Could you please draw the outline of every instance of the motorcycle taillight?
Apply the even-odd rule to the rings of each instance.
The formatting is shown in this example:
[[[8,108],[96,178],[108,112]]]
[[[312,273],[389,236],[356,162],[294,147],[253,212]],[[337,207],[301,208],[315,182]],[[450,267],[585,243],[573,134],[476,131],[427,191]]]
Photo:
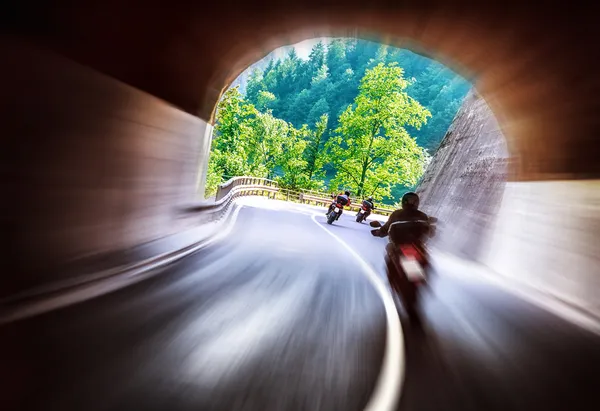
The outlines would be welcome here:
[[[399,246],[401,253],[405,256],[409,258],[411,257],[415,259],[420,261],[422,256],[421,252],[419,251],[417,247],[412,244],[404,244]]]

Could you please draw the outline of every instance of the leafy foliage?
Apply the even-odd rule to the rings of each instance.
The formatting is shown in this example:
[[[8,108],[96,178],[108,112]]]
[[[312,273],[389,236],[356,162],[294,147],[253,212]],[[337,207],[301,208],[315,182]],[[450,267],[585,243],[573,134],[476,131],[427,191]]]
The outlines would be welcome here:
[[[220,176],[219,180],[231,176],[247,174],[250,170],[247,151],[250,147],[250,143],[255,133],[254,126],[258,112],[253,105],[246,102],[236,87],[227,91],[218,105],[218,121],[215,128],[215,133],[217,137],[213,139],[211,147],[211,154],[209,162],[209,172],[215,173]]]
[[[315,45],[306,61],[299,59],[293,48],[283,60],[270,61],[262,74],[258,71],[251,75],[248,81],[246,99],[262,111],[258,96],[258,91],[267,91],[272,93],[278,102],[272,106],[273,115],[299,127],[306,123],[311,129],[322,114],[328,114],[330,121],[329,128],[337,129],[339,117],[358,95],[358,87],[367,70],[373,68],[381,63],[389,64],[396,63],[403,68],[405,77],[410,83],[405,92],[419,102],[432,113],[431,119],[420,130],[408,128],[417,139],[417,143],[432,153],[436,150],[466,94],[471,86],[469,82],[437,62],[406,50],[363,40],[349,39],[334,39],[326,46],[320,42]]]
[[[307,132],[307,144],[306,149],[303,154],[306,160],[305,171],[307,175],[309,183],[309,188],[320,188],[323,184],[324,173],[323,168],[326,162],[325,141],[324,137],[327,130],[328,115],[324,113],[315,125],[315,130]]]
[[[337,173],[331,184],[338,187],[350,188],[360,196],[372,195],[378,198],[390,195],[391,187],[396,184],[414,185],[422,173],[426,157],[424,151],[408,133],[405,126],[420,128],[432,114],[404,91],[410,83],[403,78],[403,70],[394,63],[387,65],[380,63],[375,67],[367,71],[359,87],[360,91],[353,105],[348,107],[341,116],[336,134],[327,144],[328,152]]]
[[[294,189],[306,188],[310,186],[309,181],[309,177],[306,172],[307,166],[307,162],[303,156],[305,150],[309,139],[310,130],[305,126],[298,130],[290,127],[288,136],[283,143],[282,149],[282,153],[279,159],[279,166],[283,174],[276,178],[280,186],[287,188]]]
[[[219,183],[232,176],[244,174],[277,179],[282,186],[293,188],[321,188],[325,185],[348,188],[359,195],[373,195],[380,200],[394,201],[404,191],[416,183],[430,158],[428,153],[436,150],[470,86],[468,82],[436,62],[406,50],[355,39],[334,39],[328,44],[316,43],[307,60],[300,59],[292,47],[282,58],[259,62],[243,77],[247,84],[238,83],[245,92],[244,97],[235,86],[225,93],[217,109],[217,118],[207,181],[207,192],[214,192]]]

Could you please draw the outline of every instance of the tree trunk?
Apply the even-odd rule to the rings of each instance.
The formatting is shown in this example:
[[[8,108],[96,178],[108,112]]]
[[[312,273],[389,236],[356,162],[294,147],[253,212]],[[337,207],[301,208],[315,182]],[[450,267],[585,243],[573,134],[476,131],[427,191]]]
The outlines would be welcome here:
[[[357,196],[358,195],[360,198],[363,194],[365,181],[368,162],[368,157],[363,163],[363,167],[359,184]]]
[[[374,132],[369,143],[369,147],[368,148],[367,153],[363,162],[362,172],[357,194],[359,197],[363,195],[364,187],[366,176],[366,172],[368,168],[369,162],[369,157],[371,150],[374,138],[376,138]],[[376,126],[378,127],[374,127],[374,130],[376,130],[380,127]]]

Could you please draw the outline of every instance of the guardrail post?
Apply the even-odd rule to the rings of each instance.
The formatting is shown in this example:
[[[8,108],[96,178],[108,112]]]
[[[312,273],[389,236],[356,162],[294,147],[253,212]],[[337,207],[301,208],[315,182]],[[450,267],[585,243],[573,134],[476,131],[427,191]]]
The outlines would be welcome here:
[[[222,198],[221,195],[221,190],[222,190],[220,185],[218,185],[217,190],[215,197],[215,202],[221,199]]]

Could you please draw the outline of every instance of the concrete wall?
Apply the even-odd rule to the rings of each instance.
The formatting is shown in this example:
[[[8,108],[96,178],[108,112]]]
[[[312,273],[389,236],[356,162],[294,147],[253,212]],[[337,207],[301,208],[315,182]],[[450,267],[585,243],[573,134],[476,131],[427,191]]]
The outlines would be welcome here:
[[[8,265],[0,278],[0,295],[5,295],[62,276],[61,266],[75,259],[127,248],[182,230],[186,223],[179,218],[182,207],[195,200],[202,148],[209,147],[210,127],[199,118],[186,113],[159,99],[57,55],[6,42],[3,46],[3,64],[0,88],[5,106],[1,112],[3,185],[2,230],[5,256],[2,263]]]

